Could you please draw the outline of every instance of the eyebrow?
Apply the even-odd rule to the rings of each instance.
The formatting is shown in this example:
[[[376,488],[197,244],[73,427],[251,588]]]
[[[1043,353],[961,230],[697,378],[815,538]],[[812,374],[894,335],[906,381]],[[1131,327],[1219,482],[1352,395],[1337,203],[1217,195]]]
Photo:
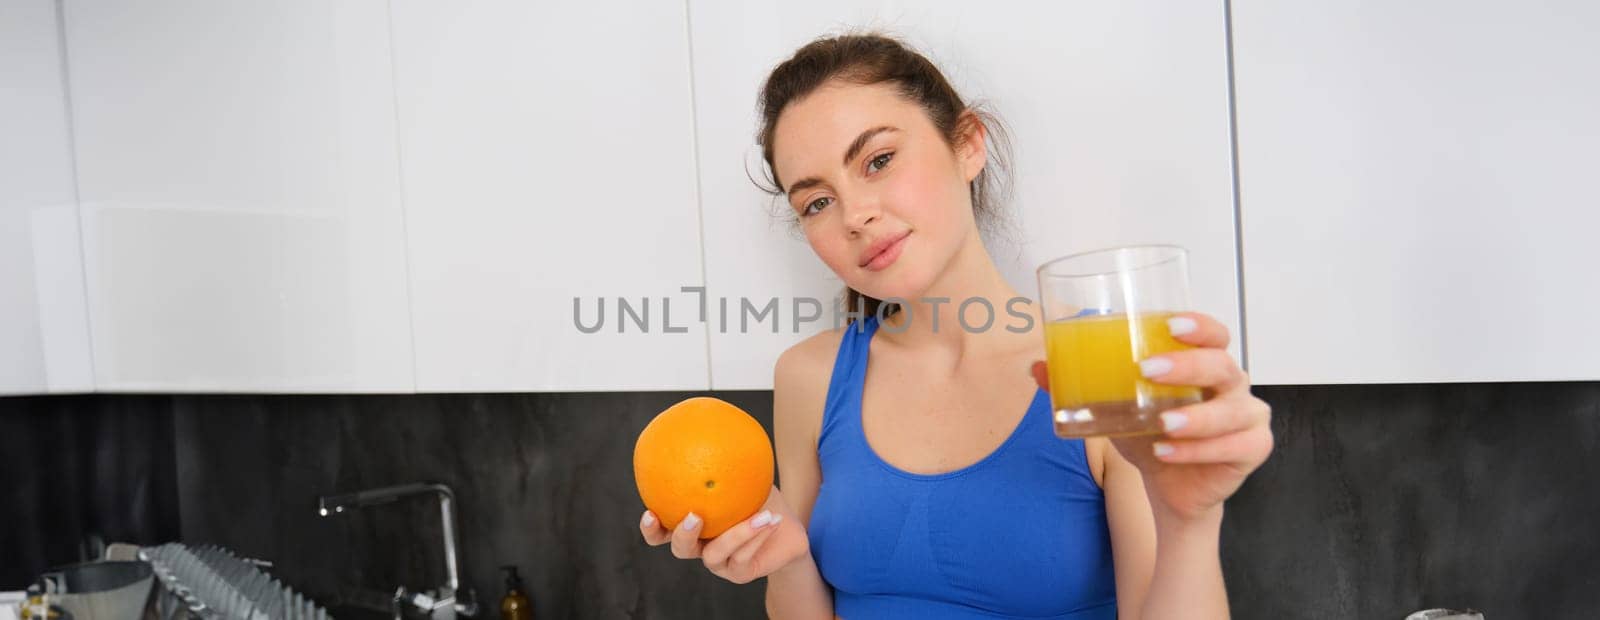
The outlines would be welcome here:
[[[856,157],[870,139],[880,133],[898,131],[894,126],[878,126],[864,131],[857,136],[846,150],[842,159],[842,165],[848,166],[850,161]],[[822,178],[812,176],[800,180],[791,185],[786,194],[791,196],[796,192],[822,184]]]

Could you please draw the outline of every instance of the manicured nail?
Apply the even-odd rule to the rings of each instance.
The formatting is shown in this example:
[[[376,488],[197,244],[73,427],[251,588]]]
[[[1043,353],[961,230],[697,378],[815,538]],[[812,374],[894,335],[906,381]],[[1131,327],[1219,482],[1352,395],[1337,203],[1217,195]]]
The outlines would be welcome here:
[[[1158,457],[1165,457],[1170,455],[1174,452],[1174,448],[1169,444],[1162,442],[1157,442],[1153,444],[1153,452]]]
[[[751,519],[750,526],[753,529],[759,529],[771,523],[773,515],[770,511],[763,511]]]
[[[641,526],[647,528],[656,524],[656,518],[650,511],[646,511],[641,518]]]
[[[771,525],[775,526],[780,523],[783,519],[783,515],[779,514],[775,514],[772,518]]]
[[[680,529],[687,531],[696,531],[701,524],[701,519],[691,511],[683,520],[680,524]]]
[[[1173,367],[1173,362],[1167,358],[1159,357],[1152,357],[1139,362],[1141,372],[1144,377],[1150,378],[1163,375],[1171,371]]]
[[[1187,317],[1172,317],[1168,319],[1169,330],[1171,335],[1176,336],[1184,335],[1196,331],[1197,327],[1197,323],[1194,319]]]
[[[1188,423],[1188,415],[1177,412],[1167,412],[1161,414],[1164,430],[1170,432],[1185,427]]]

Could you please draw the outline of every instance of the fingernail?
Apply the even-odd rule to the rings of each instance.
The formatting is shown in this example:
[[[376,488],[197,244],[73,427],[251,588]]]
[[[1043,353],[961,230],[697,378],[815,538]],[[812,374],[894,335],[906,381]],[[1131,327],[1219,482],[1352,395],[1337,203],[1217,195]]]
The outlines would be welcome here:
[[[1177,412],[1167,412],[1161,414],[1164,430],[1170,432],[1185,427],[1188,423],[1188,415]]]
[[[641,527],[651,527],[657,522],[652,512],[646,511],[641,518]]]
[[[780,514],[774,514],[772,518],[771,525],[775,526],[783,520],[783,516]]]
[[[701,525],[701,519],[691,511],[683,520],[680,524],[680,529],[687,531],[694,531]]]
[[[1188,334],[1197,330],[1197,323],[1194,319],[1187,317],[1172,317],[1168,319],[1169,331],[1171,335],[1176,336]]]
[[[758,529],[771,523],[774,515],[769,511],[762,511],[753,518],[750,523],[750,527],[753,529]]]
[[[1159,357],[1153,357],[1138,362],[1143,376],[1149,378],[1163,375],[1171,371],[1173,367],[1173,362],[1167,358]]]
[[[1162,442],[1157,442],[1153,444],[1153,451],[1156,457],[1163,457],[1171,455],[1174,451],[1174,447],[1169,444]]]

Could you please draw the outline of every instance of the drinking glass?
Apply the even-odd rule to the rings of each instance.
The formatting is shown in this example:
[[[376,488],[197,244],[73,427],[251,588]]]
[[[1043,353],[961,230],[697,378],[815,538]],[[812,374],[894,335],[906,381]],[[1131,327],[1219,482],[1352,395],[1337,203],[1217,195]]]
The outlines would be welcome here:
[[[1199,387],[1162,385],[1143,378],[1138,362],[1153,355],[1192,348],[1171,336],[1166,319],[1190,308],[1186,249],[1172,245],[1146,245],[1119,247],[1070,255],[1045,262],[1037,271],[1056,435],[1062,438],[1145,435],[1161,432],[1159,413],[1203,399]]]

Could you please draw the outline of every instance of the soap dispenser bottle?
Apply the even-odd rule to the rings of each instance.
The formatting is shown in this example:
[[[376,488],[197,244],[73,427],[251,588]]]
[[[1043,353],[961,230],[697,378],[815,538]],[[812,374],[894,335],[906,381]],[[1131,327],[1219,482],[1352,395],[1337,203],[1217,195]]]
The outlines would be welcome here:
[[[506,593],[500,603],[500,616],[502,620],[533,620],[531,601],[525,593],[525,588],[515,565],[507,565],[500,568],[507,573],[506,580]]]

